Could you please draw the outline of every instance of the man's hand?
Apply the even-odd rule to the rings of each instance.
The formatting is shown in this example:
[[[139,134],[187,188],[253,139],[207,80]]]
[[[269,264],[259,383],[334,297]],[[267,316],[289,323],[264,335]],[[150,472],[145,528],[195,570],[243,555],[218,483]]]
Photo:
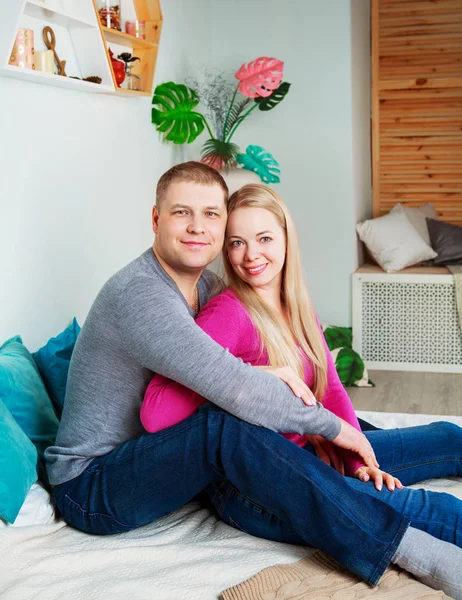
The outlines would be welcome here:
[[[367,467],[374,467],[379,468],[379,465],[376,459],[374,451],[366,436],[342,419],[340,419],[341,423],[341,429],[339,434],[336,438],[332,440],[332,443],[342,448],[356,453],[360,456]]]
[[[331,442],[319,435],[308,435],[308,440],[314,447],[318,458],[333,468],[342,475],[345,475],[345,470],[342,458],[338,455],[334,446]]]
[[[289,386],[296,397],[300,398],[306,406],[312,406],[316,405],[316,399],[310,389],[302,379],[288,366],[279,367],[267,366],[257,366],[253,367],[265,371],[277,377]]]
[[[384,483],[390,492],[396,490],[394,488],[403,489],[404,487],[400,480],[385,472],[377,468],[364,466],[359,468],[355,472],[354,476],[364,482],[366,482],[372,479],[377,490],[381,492]]]

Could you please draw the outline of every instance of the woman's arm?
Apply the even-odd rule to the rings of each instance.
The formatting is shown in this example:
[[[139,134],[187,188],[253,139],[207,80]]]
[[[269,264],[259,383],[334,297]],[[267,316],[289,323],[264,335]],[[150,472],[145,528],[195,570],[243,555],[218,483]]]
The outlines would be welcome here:
[[[322,403],[324,407],[351,425],[360,432],[361,430],[353,405],[339,377],[331,354],[320,326],[318,323],[326,353],[327,361],[327,388],[322,400]],[[340,450],[345,466],[347,475],[354,475],[355,471],[364,464],[355,453],[345,450]]]

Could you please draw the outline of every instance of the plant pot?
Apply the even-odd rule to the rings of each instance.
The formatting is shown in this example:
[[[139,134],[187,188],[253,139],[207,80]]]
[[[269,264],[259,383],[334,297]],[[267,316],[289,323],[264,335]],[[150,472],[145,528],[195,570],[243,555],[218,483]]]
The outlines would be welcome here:
[[[224,179],[228,187],[230,197],[235,192],[245,185],[251,183],[261,184],[262,182],[259,176],[255,173],[246,169],[240,168],[231,168],[225,169],[226,168],[218,170]]]

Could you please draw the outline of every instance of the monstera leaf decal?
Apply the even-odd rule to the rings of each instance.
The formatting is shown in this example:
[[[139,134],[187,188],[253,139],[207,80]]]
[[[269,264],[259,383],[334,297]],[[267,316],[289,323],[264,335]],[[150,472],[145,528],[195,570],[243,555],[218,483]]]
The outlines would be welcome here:
[[[158,131],[164,134],[166,140],[172,141],[177,144],[191,143],[201,134],[204,129],[204,118],[202,114],[192,111],[199,104],[199,98],[194,90],[184,85],[171,82],[167,82],[156,87],[152,101],[153,106],[152,111],[152,123],[155,124]]]
[[[278,59],[266,57],[260,57],[248,63],[244,63],[236,73],[235,76],[240,82],[238,88],[241,93],[248,98],[265,97],[271,96],[273,90],[277,89],[282,80],[284,63]]]
[[[258,174],[261,180],[265,183],[278,183],[280,180],[280,171],[278,162],[274,158],[273,156],[260,146],[251,145],[246,148],[246,154],[238,154],[236,157],[237,162],[242,165],[245,169],[252,171]]]
[[[259,104],[258,105],[259,110],[263,111],[267,111],[271,110],[277,106],[284,98],[288,92],[290,88],[291,84],[287,82],[282,82],[276,90],[274,90],[270,96],[266,97],[259,97],[255,98],[255,102]]]

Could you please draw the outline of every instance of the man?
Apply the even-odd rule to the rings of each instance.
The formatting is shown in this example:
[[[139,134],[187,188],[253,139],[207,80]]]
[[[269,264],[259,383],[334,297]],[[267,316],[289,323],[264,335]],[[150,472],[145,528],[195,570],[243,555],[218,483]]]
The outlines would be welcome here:
[[[321,435],[338,446],[358,452],[370,465],[375,459],[367,438],[318,404],[306,407],[282,381],[233,357],[197,327],[193,317],[219,284],[217,276],[204,269],[221,251],[226,223],[227,187],[220,175],[210,167],[192,162],[173,167],[160,178],[153,212],[154,246],[113,276],[102,288],[91,309],[80,334],[71,361],[65,405],[55,446],[46,450],[47,467],[57,505],[68,524],[95,535],[123,532],[146,524],[183,505],[212,483],[230,481],[239,492],[275,515],[275,519],[305,543],[320,548],[372,584],[376,583],[396,552],[409,522],[388,506],[365,495],[352,493],[341,474],[274,432],[289,431]],[[144,391],[154,371],[173,379],[211,400],[197,414],[169,429],[152,435],[143,431],[138,414]]]

